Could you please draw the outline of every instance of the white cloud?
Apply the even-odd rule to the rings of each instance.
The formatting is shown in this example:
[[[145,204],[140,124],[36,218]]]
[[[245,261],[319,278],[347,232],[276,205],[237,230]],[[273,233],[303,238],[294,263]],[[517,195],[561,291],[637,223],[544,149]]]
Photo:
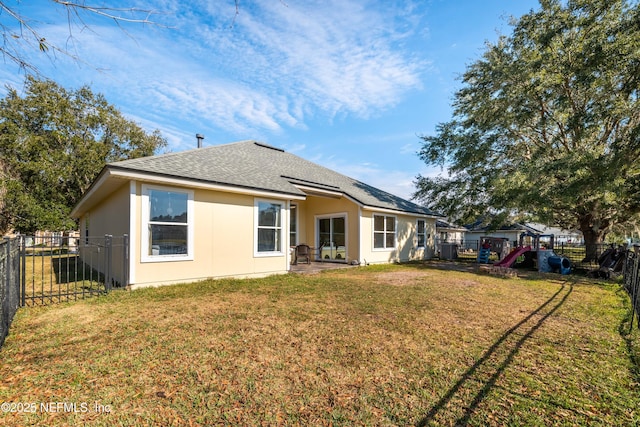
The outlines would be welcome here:
[[[410,200],[411,196],[415,190],[414,182],[418,173],[410,170],[398,170],[387,167],[382,167],[374,163],[366,162],[354,163],[350,162],[351,159],[335,155],[326,155],[320,154],[308,159],[311,161],[350,177],[366,183],[372,186],[388,192],[394,195]]]
[[[241,7],[233,28],[225,30],[219,26],[200,26],[196,28],[209,49],[228,66],[236,70],[239,77],[258,84],[269,97],[276,93],[287,98],[291,107],[290,115],[301,121],[309,114],[325,114],[330,118],[338,114],[353,114],[367,119],[373,112],[395,106],[407,91],[420,87],[420,71],[426,65],[394,46],[394,39],[402,39],[402,34],[394,32],[394,16],[382,14],[379,8],[369,9],[360,2],[336,1],[332,2],[282,3],[262,1],[255,8]],[[218,7],[209,12],[215,20],[223,11]]]
[[[310,120],[323,117],[329,123],[336,117],[352,116],[367,119],[398,104],[408,92],[421,87],[421,75],[427,64],[402,47],[407,35],[423,31],[411,7],[382,2],[373,7],[367,2],[346,0],[285,2],[259,0],[250,4],[240,3],[239,15],[235,16],[235,2],[208,2],[196,5],[162,1],[152,2],[147,8],[175,13],[161,16],[171,28],[127,26],[126,33],[111,23],[91,25],[90,31],[72,29],[72,39],[67,25],[50,25],[42,29],[49,39],[72,49],[85,63],[75,63],[67,58],[56,58],[54,62],[58,82],[66,86],[89,84],[96,92],[109,93],[109,102],[129,107],[125,113],[138,117],[155,128],[172,128],[177,121],[186,121],[197,127],[216,128],[241,138],[265,134],[277,135],[289,129],[306,129]],[[105,68],[105,73],[98,73],[93,68]]]

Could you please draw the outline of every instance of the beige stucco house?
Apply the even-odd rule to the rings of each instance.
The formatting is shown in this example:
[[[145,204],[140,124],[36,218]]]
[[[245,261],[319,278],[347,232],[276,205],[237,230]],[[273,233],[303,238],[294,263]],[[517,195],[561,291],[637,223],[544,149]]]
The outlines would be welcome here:
[[[128,269],[128,278],[116,278],[121,284],[123,280],[133,287],[157,285],[225,277],[255,277],[288,272],[292,262],[292,247],[304,243],[319,249],[314,255],[318,261],[353,263],[384,263],[424,259],[434,256],[435,223],[437,215],[428,209],[276,148],[254,141],[244,141],[234,143],[107,164],[71,214],[79,220],[82,244],[85,236],[129,235]]]
[[[455,243],[462,244],[465,239],[466,228],[447,221],[443,219],[438,219],[436,222],[436,236],[437,240],[441,243]]]

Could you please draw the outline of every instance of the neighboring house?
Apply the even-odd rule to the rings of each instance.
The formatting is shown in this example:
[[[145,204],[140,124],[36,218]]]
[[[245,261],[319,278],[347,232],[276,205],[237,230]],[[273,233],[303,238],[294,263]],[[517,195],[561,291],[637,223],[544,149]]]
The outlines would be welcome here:
[[[516,223],[506,224],[493,230],[479,221],[466,227],[467,230],[466,235],[466,241],[479,241],[482,237],[486,236],[498,238],[504,238],[508,239],[513,247],[517,246],[519,243],[520,235],[523,233],[527,233],[535,235],[543,234],[541,231],[527,225]]]
[[[436,243],[435,247],[436,253],[441,259],[456,259],[458,250],[466,250],[465,239],[466,228],[454,224],[442,219],[436,219]],[[448,246],[449,243],[455,245],[454,247]]]
[[[543,234],[548,235],[554,235],[554,240],[555,244],[583,244],[584,240],[582,232],[578,230],[569,230],[563,229],[556,227],[550,227],[542,224],[536,223],[528,223],[527,225],[538,230]]]
[[[425,259],[434,256],[435,221],[438,215],[428,209],[273,147],[252,140],[181,152],[128,160],[107,164],[72,212],[72,216],[79,219],[82,237],[106,235],[129,235],[129,284],[134,287],[184,282],[223,277],[255,277],[288,272],[292,261],[292,246],[303,243],[322,250],[315,251],[317,259],[349,263],[382,263]]]
[[[445,219],[436,219],[436,235],[440,243],[452,242],[453,243],[463,243],[465,239],[466,228],[457,225],[444,220]]]

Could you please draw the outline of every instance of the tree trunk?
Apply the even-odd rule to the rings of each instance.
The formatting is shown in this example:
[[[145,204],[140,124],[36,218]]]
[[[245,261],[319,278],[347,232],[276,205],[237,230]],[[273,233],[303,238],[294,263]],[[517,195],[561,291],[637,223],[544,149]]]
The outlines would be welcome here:
[[[592,217],[589,215],[580,219],[580,230],[583,234],[585,245],[586,255],[582,262],[597,262],[599,254],[599,250],[606,236],[608,229],[608,221],[593,221]]]

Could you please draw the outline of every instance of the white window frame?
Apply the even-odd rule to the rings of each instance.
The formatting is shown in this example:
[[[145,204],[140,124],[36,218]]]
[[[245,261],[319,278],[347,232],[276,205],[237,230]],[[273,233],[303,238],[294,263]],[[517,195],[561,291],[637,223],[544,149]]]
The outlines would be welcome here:
[[[419,248],[426,248],[427,246],[427,224],[425,219],[420,219],[420,218],[416,220],[416,247]],[[424,224],[422,233],[419,232],[419,223],[421,222]],[[424,236],[423,237],[424,244],[422,246],[419,244],[420,240],[420,235]]]
[[[194,261],[194,191],[182,188],[154,185],[142,184],[141,201],[142,199],[141,212],[141,262],[162,262],[185,261]],[[150,206],[149,193],[154,190],[187,194],[187,254],[180,254],[150,255],[149,242]]]
[[[299,209],[297,204],[290,204],[289,211],[289,246],[294,246],[298,244],[298,233],[299,223],[298,219],[299,219],[298,213]],[[295,230],[291,229],[293,224],[295,224]]]
[[[287,243],[289,234],[288,223],[285,218],[288,213],[285,201],[280,200],[262,199],[254,199],[254,257],[276,257],[285,255],[285,247],[288,248]],[[280,224],[272,227],[264,227],[259,225],[259,203],[266,203],[280,205],[280,214],[279,216]],[[280,246],[280,250],[268,251],[259,251],[258,240],[260,229],[274,229],[279,232]]]
[[[391,251],[397,249],[398,241],[397,237],[398,227],[398,223],[397,216],[393,215],[379,214],[373,214],[372,219],[372,245],[373,251]],[[394,222],[394,243],[392,247],[387,246],[386,238],[390,231],[387,231],[387,218],[393,218]],[[375,227],[376,217],[384,217],[384,230],[382,231],[376,230]],[[384,247],[375,247],[375,235],[383,232],[383,239]]]
[[[319,220],[326,219],[344,218],[345,224],[345,243],[344,248],[345,256],[343,260],[345,262],[347,261],[349,250],[349,217],[348,212],[337,212],[337,213],[317,215],[314,215],[314,220],[315,246],[318,247],[321,245],[319,240],[320,236],[319,224]],[[316,259],[320,260],[324,259],[322,253],[327,250],[331,250],[331,246],[327,246],[326,249],[320,250],[316,255]],[[337,245],[336,250],[337,252]]]

